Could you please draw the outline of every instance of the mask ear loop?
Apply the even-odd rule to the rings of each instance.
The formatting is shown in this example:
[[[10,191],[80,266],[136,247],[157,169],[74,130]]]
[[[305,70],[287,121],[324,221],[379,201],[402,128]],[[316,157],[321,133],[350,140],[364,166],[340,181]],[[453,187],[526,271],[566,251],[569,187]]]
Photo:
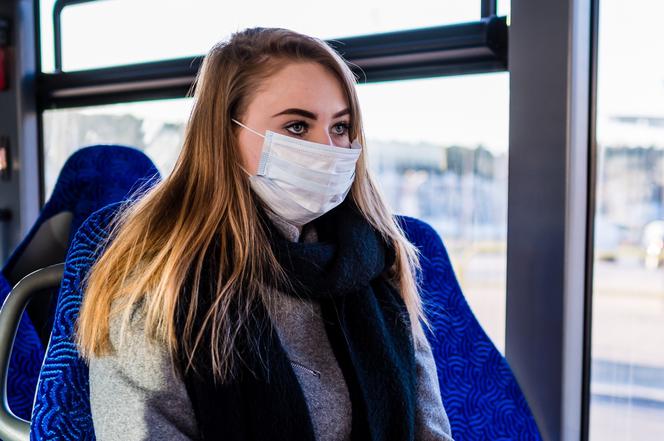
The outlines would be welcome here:
[[[242,165],[243,164],[238,164],[238,165],[245,174],[249,177],[254,176],[248,172]]]
[[[265,138],[265,136],[250,128],[238,121],[233,118],[231,118],[232,121],[236,123],[250,131],[261,137]]]
[[[265,138],[265,136],[250,128],[233,118],[231,118],[232,121],[261,137]],[[254,176],[246,170],[243,166],[242,164],[238,164],[239,166],[247,175],[249,177]]]

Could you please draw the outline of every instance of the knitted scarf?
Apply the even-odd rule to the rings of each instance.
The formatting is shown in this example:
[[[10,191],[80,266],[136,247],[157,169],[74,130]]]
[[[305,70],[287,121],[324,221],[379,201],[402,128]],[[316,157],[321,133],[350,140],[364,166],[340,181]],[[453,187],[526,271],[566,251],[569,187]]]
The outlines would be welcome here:
[[[399,293],[385,276],[395,259],[394,250],[365,219],[348,197],[343,203],[314,221],[319,241],[312,243],[292,242],[284,239],[260,208],[259,216],[267,231],[273,251],[289,278],[290,286],[275,287],[285,294],[319,300],[327,335],[348,387],[352,406],[351,440],[413,440],[416,402],[416,372],[412,337],[407,310]],[[243,359],[232,379],[222,384],[216,383],[212,378],[209,334],[195,355],[196,373],[191,369],[183,374],[203,441],[265,440],[314,441],[315,436],[306,401],[290,362],[264,307],[258,300],[252,310],[251,320],[244,326],[237,343]],[[181,291],[177,318],[178,336],[182,334],[189,289]],[[196,325],[200,324],[212,298],[202,295],[198,305]],[[202,293],[212,291],[213,271],[203,271],[200,287]],[[184,372],[184,360],[180,359],[180,369]]]

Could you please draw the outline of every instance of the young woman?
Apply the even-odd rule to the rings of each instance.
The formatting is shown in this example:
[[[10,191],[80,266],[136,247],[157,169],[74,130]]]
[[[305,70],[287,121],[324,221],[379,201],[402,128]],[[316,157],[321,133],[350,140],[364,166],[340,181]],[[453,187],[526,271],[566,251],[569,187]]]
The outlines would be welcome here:
[[[84,298],[77,327],[77,343],[89,366],[92,416],[98,440],[180,439],[236,440],[451,440],[450,428],[440,395],[435,364],[421,325],[426,324],[415,280],[418,256],[383,201],[367,167],[361,116],[353,73],[339,54],[319,39],[278,28],[254,28],[241,31],[210,49],[195,81],[194,105],[186,128],[184,144],[173,172],[131,204],[126,204],[115,218],[104,250],[86,277]]]

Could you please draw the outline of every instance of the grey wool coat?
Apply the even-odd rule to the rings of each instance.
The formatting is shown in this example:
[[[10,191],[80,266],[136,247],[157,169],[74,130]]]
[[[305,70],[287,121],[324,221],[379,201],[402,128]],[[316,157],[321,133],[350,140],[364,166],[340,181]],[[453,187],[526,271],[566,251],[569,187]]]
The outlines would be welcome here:
[[[89,364],[90,402],[96,439],[100,441],[175,440],[190,441],[199,439],[194,412],[183,381],[173,372],[166,349],[149,342],[144,336],[144,316],[138,304],[121,345],[118,319],[111,320],[110,337],[116,354],[91,359]],[[351,423],[351,405],[346,384],[327,337],[318,304],[315,300],[301,299],[275,292],[277,307],[276,313],[271,318],[304,394],[312,421],[317,441],[349,441]],[[417,375],[416,435],[418,441],[453,441],[449,422],[441,398],[436,369],[430,346],[426,344],[415,348]],[[303,230],[273,217],[273,221],[285,237],[293,241],[316,241],[315,231],[306,225]]]

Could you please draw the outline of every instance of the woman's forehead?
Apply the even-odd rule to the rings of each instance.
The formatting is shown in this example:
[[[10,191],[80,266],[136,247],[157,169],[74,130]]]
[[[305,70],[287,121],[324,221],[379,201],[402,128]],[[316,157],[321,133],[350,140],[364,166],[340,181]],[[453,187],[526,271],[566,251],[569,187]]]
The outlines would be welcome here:
[[[348,107],[348,104],[343,86],[336,76],[324,67],[316,63],[290,63],[264,81],[261,87],[257,89],[250,110],[259,111],[271,116],[288,108],[302,109],[321,117],[330,117]]]

